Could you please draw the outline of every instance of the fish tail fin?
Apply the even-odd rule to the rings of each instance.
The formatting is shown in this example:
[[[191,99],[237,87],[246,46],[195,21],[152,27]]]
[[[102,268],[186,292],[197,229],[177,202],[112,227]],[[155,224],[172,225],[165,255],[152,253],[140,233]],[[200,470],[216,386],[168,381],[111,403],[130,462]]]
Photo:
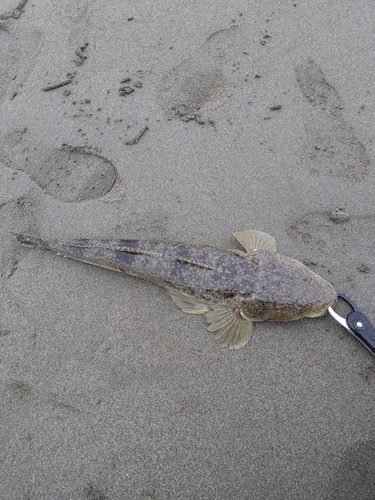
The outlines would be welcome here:
[[[36,247],[34,246],[41,247],[45,247],[43,241],[39,238],[29,235],[22,234],[20,233],[10,232],[10,234],[11,234],[17,238],[21,245],[29,247]]]

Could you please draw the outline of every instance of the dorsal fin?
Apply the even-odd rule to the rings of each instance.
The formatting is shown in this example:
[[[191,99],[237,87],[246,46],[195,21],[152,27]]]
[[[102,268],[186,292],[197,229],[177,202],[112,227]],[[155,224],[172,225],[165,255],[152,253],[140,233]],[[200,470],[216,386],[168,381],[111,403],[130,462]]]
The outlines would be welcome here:
[[[243,231],[232,233],[237,240],[248,252],[252,251],[256,249],[260,249],[275,253],[276,251],[276,242],[274,238],[268,234],[260,231],[254,230],[247,230]]]

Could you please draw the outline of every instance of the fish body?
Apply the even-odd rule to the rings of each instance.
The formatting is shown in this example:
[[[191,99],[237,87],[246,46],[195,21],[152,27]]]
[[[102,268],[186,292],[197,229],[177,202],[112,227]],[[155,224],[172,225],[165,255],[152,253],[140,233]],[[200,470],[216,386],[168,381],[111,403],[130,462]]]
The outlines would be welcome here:
[[[121,240],[117,241],[84,239],[68,240],[44,240],[30,236],[16,235],[21,244],[49,249],[64,256],[148,280],[166,288],[175,304],[186,313],[202,314],[209,331],[216,333],[215,338],[223,345],[236,350],[247,343],[253,331],[253,321],[291,321],[306,317],[322,316],[337,301],[337,295],[331,284],[299,262],[276,252],[275,240],[267,234],[256,231],[244,231],[233,234],[246,251],[228,250],[205,246],[135,240]]]

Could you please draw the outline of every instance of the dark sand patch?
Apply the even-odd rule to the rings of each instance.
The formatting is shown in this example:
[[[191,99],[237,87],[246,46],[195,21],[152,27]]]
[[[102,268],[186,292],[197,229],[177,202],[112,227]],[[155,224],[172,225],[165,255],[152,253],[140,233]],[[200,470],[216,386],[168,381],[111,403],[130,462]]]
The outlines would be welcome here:
[[[366,500],[373,500],[374,496],[375,460],[375,440],[368,440],[355,443],[347,447],[342,457],[339,465],[334,472],[332,483],[328,496],[329,500],[347,500],[348,498]]]

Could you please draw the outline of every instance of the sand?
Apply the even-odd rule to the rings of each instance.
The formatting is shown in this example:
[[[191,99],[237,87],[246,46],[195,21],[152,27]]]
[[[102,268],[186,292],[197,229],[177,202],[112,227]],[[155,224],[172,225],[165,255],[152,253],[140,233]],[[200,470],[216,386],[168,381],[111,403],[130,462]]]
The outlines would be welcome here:
[[[280,252],[303,262],[352,297],[374,322],[375,176],[373,70],[375,64],[373,2],[306,1],[156,2],[20,1],[0,1],[0,249],[0,499],[204,499],[373,499],[375,495],[375,358],[329,316],[290,323],[259,323],[249,345],[236,352],[221,348],[199,318],[179,311],[161,287],[57,256],[50,252],[20,247],[10,231],[23,232],[47,238],[141,238],[236,247],[231,232],[254,228],[274,235]]]

